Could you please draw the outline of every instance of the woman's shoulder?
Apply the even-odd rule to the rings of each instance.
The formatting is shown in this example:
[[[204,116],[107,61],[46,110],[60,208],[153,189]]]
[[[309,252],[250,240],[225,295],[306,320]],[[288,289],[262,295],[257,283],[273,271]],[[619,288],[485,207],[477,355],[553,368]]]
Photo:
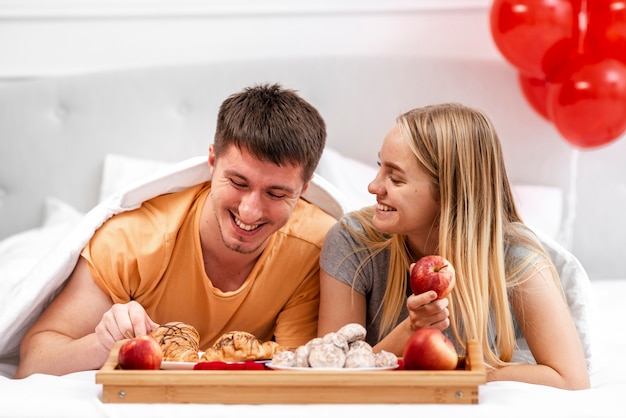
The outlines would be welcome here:
[[[326,237],[320,257],[320,267],[329,274],[339,280],[350,285],[354,285],[357,290],[364,294],[370,292],[378,278],[382,278],[380,283],[384,283],[389,263],[389,249],[387,245],[387,240],[377,238],[382,235],[373,229],[367,217],[363,217],[361,211],[347,213],[331,228]],[[355,282],[355,272],[359,272],[357,281]]]
[[[338,241],[347,242],[354,244],[358,241],[357,237],[364,233],[364,229],[362,225],[351,212],[344,215],[331,227],[326,235],[325,241],[337,243]]]
[[[525,225],[520,223],[514,223],[505,236],[504,249],[507,270],[512,271],[524,271],[529,266],[544,262],[550,263],[550,258],[543,247],[540,239],[532,230]]]
[[[525,248],[530,249],[541,245],[540,240],[533,230],[523,223],[519,222],[512,222],[509,226],[506,231],[504,238],[505,244],[512,247]]]
[[[389,237],[385,234],[378,231],[372,226],[372,214],[370,208],[365,208],[350,212],[342,216],[329,231],[329,235],[334,236],[340,236],[351,241],[359,243],[366,246],[373,245],[386,241]]]

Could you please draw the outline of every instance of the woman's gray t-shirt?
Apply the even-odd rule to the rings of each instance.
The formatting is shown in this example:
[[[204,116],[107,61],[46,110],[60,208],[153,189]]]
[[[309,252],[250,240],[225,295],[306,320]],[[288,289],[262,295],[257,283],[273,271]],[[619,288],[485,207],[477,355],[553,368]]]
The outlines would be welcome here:
[[[321,268],[331,276],[351,286],[357,291],[365,296],[367,309],[366,320],[366,341],[373,346],[380,340],[379,335],[382,303],[387,284],[390,259],[390,250],[386,249],[371,257],[372,251],[356,240],[344,226],[342,222],[338,222],[328,232],[321,252],[320,261]],[[523,257],[523,254],[530,250],[520,247],[507,247],[505,251],[507,257]],[[351,227],[364,231],[359,222],[349,215],[343,218]],[[516,338],[524,338],[514,314],[513,318]],[[404,304],[396,325],[403,321],[408,315],[408,310]],[[411,295],[409,283],[409,274],[407,271],[407,297]],[[452,334],[449,327],[444,333],[454,342]],[[355,281],[355,273],[362,262],[363,264]]]

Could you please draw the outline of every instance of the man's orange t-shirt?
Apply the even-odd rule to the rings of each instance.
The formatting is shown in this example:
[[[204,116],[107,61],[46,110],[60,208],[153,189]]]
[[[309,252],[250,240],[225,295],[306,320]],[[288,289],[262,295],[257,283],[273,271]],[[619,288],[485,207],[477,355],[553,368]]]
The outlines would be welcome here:
[[[200,212],[210,189],[209,182],[182,191],[157,197],[147,201],[138,209],[117,214],[98,229],[82,252],[96,283],[111,297],[114,303],[124,303],[134,300],[141,304],[156,323],[180,321],[193,325],[199,332],[201,339],[200,349],[206,349],[223,334],[230,331],[247,331],[264,341],[275,339],[281,346],[298,347],[316,336],[319,301],[319,256],[324,237],[336,220],[316,206],[300,199],[287,224],[274,234],[244,284],[237,291],[225,292],[213,287],[205,272],[198,229]]]

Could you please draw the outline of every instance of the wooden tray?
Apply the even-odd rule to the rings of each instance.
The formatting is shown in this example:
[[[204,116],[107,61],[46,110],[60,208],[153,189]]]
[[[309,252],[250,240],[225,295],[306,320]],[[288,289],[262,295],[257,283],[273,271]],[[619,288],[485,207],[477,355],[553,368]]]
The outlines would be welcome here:
[[[459,369],[448,371],[417,371],[397,370],[336,372],[332,371],[244,370],[121,370],[118,365],[119,344],[114,347],[107,361],[96,374],[96,383],[103,385],[102,401],[106,403],[208,403],[231,404],[342,404],[401,403],[478,404],[479,386],[487,382],[481,347],[476,341],[469,341],[467,356],[460,358]]]

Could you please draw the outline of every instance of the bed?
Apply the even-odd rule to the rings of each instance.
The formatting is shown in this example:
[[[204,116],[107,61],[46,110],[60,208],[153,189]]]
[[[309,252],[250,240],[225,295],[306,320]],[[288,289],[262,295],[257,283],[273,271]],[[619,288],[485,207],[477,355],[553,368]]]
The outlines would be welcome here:
[[[81,245],[95,228],[114,213],[134,207],[150,196],[184,187],[207,178],[204,156],[211,141],[217,107],[226,96],[252,83],[277,82],[295,89],[320,109],[328,123],[328,145],[316,174],[315,185],[307,197],[338,217],[343,212],[374,202],[365,189],[373,176],[379,142],[397,114],[411,106],[452,98],[470,101],[481,93],[475,104],[496,109],[481,84],[456,81],[457,97],[448,92],[424,91],[410,70],[426,65],[422,59],[400,58],[383,62],[372,57],[328,57],[291,60],[271,59],[248,62],[210,62],[171,67],[143,68],[10,82],[0,86],[0,340],[0,416],[23,417],[229,416],[282,417],[350,414],[356,416],[405,415],[483,417],[616,417],[625,415],[619,398],[626,390],[626,366],[622,360],[626,347],[626,336],[615,323],[626,315],[626,307],[621,299],[626,292],[626,278],[587,277],[577,259],[565,249],[562,232],[568,221],[566,180],[539,181],[536,170],[528,175],[512,157],[515,144],[504,143],[511,164],[516,196],[526,222],[547,238],[577,271],[567,286],[578,305],[573,310],[590,349],[592,389],[574,392],[514,382],[495,382],[480,386],[478,405],[404,404],[286,405],[156,404],[111,404],[101,402],[102,387],[95,382],[95,370],[60,376],[35,375],[21,380],[13,379],[20,337],[62,285]],[[481,81],[489,70],[490,82],[510,76],[506,69],[485,62],[464,64],[464,73]],[[444,73],[459,63],[428,62],[429,73]],[[381,77],[386,81],[382,86],[371,83]]]

